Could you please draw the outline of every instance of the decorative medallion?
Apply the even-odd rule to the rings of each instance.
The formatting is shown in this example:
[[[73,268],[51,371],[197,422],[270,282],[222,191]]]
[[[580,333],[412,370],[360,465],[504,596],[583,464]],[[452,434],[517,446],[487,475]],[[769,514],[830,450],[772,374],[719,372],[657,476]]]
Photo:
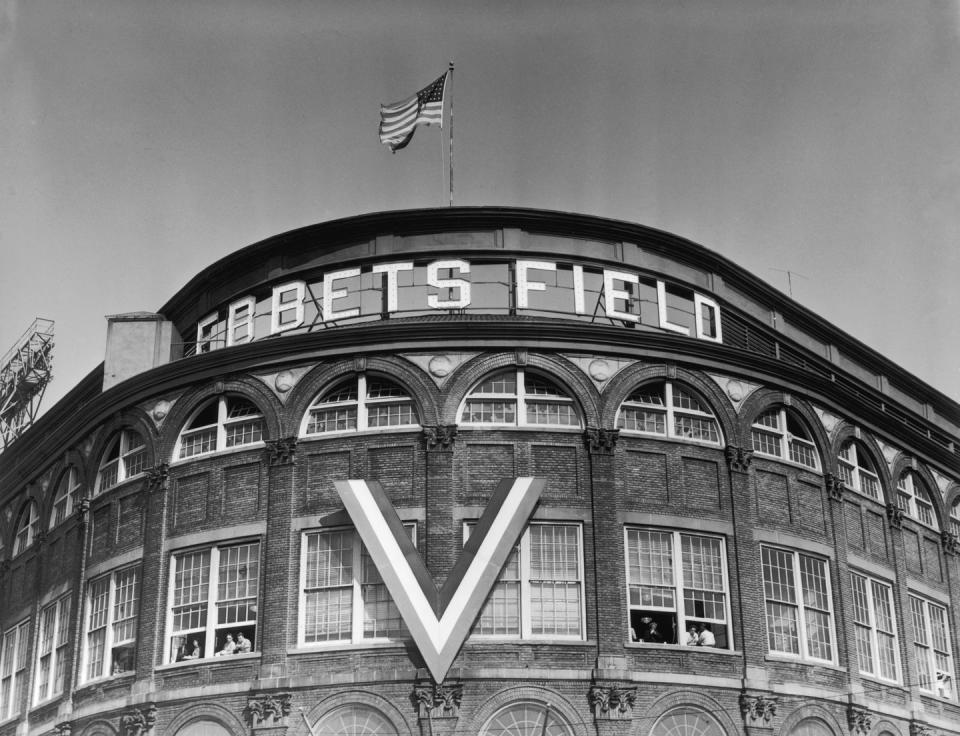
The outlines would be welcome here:
[[[591,361],[588,367],[589,374],[592,379],[600,383],[606,382],[612,374],[610,364],[604,359],[598,358]]]
[[[453,364],[450,358],[445,355],[439,355],[431,358],[428,364],[428,369],[431,375],[437,378],[444,378],[450,374],[453,369]]]

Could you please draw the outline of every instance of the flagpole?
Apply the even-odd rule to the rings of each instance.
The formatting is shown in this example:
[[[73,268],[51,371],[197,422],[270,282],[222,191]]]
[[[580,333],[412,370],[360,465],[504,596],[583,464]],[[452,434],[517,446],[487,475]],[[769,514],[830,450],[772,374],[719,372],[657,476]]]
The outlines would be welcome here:
[[[449,206],[453,206],[454,181],[453,176],[453,78],[454,64],[451,60],[449,63],[450,87],[450,101],[449,124]]]

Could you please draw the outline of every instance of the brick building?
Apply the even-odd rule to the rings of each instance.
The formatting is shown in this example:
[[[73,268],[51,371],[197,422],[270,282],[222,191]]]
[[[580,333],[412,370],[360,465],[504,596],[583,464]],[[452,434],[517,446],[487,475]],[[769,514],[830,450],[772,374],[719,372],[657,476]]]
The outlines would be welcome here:
[[[368,215],[296,230],[240,250],[198,275],[158,311],[110,317],[105,361],[0,456],[0,637],[0,735],[174,736],[367,734],[371,736],[916,736],[960,734],[957,685],[960,515],[960,406],[719,255],[686,240],[641,226],[576,215],[505,208],[452,208]],[[507,490],[532,507],[507,511]]]

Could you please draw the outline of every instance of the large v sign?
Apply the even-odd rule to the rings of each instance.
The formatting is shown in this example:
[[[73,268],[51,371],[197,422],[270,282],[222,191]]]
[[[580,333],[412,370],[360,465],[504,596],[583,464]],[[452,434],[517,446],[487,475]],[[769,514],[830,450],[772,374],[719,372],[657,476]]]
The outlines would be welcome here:
[[[379,483],[362,480],[335,481],[335,486],[369,553],[436,682],[442,682],[470,630],[502,568],[520,536],[545,485],[544,479],[525,477],[501,481],[442,587],[438,590],[419,553],[413,545],[393,507]]]

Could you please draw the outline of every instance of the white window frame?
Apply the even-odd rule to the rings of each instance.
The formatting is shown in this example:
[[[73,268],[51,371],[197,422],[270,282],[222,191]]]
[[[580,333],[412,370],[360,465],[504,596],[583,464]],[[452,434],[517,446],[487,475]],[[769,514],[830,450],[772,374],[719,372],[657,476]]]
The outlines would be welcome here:
[[[372,644],[403,641],[408,639],[407,627],[401,616],[402,630],[397,636],[365,636],[365,616],[363,594],[364,585],[383,585],[382,579],[370,582],[364,579],[364,558],[365,548],[359,534],[355,528],[347,526],[325,528],[304,530],[301,535],[299,584],[298,593],[298,620],[297,637],[298,647],[324,649],[333,647],[356,646],[364,646]],[[337,585],[323,586],[316,589],[350,588],[351,618],[350,636],[345,638],[314,641],[307,641],[306,632],[308,553],[308,538],[314,535],[318,537],[325,534],[351,534],[351,581]],[[416,547],[417,541],[417,522],[405,522],[402,524]]]
[[[5,631],[0,649],[0,723],[20,715],[23,691],[27,684],[26,680],[29,655],[29,619],[19,622]]]
[[[137,431],[128,428],[120,431],[118,439],[116,432],[111,438],[99,464],[96,478],[94,496],[98,495],[142,474],[146,471],[145,464],[147,447],[145,438]],[[116,464],[116,479],[109,485],[103,485],[104,471]],[[117,459],[107,460],[107,454],[113,449],[115,441],[119,441],[119,453]],[[131,468],[134,459],[138,461],[139,469]],[[134,437],[140,441],[141,445],[132,445]]]
[[[499,574],[490,595],[484,605],[469,638],[479,641],[492,640],[548,640],[581,641],[585,640],[585,628],[584,557],[582,524],[578,522],[556,521],[543,520],[529,522],[513,551],[519,555],[517,578],[503,579],[503,569]],[[531,574],[531,551],[530,530],[534,527],[564,527],[574,529],[576,533],[577,553],[577,576],[576,583],[579,601],[579,634],[534,633],[534,623],[532,611],[532,589],[535,581]],[[519,584],[519,605],[520,611],[519,634],[482,634],[477,630],[483,617],[487,614],[489,605],[494,605],[491,600],[497,589],[497,583],[514,582]],[[463,532],[465,545],[475,522],[464,522]]]
[[[948,522],[950,533],[960,538],[960,498],[958,498],[950,509]]]
[[[44,606],[40,612],[36,649],[37,654],[34,705],[60,697],[64,692],[67,675],[66,664],[70,641],[71,596],[67,595]]]
[[[851,619],[856,630],[866,635],[866,644],[869,648],[870,669],[865,669],[862,665],[860,653],[861,640],[857,638],[853,648],[856,654],[858,670],[861,674],[888,682],[900,683],[899,643],[895,608],[893,598],[893,586],[889,583],[853,570],[850,571],[853,594],[851,602]],[[892,642],[893,652],[892,664],[894,672],[892,677],[883,673],[880,642],[882,636]],[[882,630],[876,606],[878,590],[882,592],[888,612],[891,627],[889,631]],[[858,608],[862,608],[865,615],[864,620],[858,620]],[[862,581],[863,591],[862,596],[858,591],[857,580]]]
[[[62,475],[59,483],[50,516],[49,529],[53,529],[68,520],[77,504],[82,486],[79,477],[79,472],[75,466],[70,466],[68,470]]]
[[[624,541],[627,605],[627,620],[628,634],[631,627],[631,612],[635,610],[640,611],[654,611],[672,615],[676,618],[677,628],[677,644],[683,647],[689,621],[710,623],[713,632],[722,627],[725,631],[726,647],[715,646],[714,649],[733,649],[731,618],[730,588],[726,552],[726,539],[719,535],[652,527],[626,526],[624,530]],[[686,616],[683,574],[684,566],[682,540],[683,536],[705,538],[719,542],[724,602],[724,620],[706,617]],[[641,532],[647,532],[670,535],[673,583],[669,587],[673,592],[674,607],[669,607],[643,604],[642,602],[635,604],[630,600],[630,590],[633,585],[640,585],[639,581],[635,583],[630,579],[630,534]],[[692,590],[702,590],[693,586]]]
[[[784,405],[777,408],[769,408],[761,412],[751,426],[751,448],[759,456],[772,458],[817,472],[821,472],[822,464],[819,452],[815,442],[791,433],[788,429],[788,410]],[[778,452],[774,454],[759,448],[757,440],[758,434],[777,440]],[[793,459],[795,445],[800,448],[811,453],[814,460],[813,465]],[[762,424],[759,420],[776,412],[777,417],[777,426]],[[800,418],[794,418],[793,421],[802,424]]]
[[[660,380],[641,385],[635,388],[622,403],[618,411],[616,425],[623,433],[659,437],[715,447],[723,445],[723,434],[718,420],[714,413],[676,406],[674,402],[674,391],[684,394],[702,405],[709,406],[696,392],[668,380]],[[624,408],[629,408],[664,416],[664,432],[628,428],[622,425]],[[716,441],[692,437],[677,431],[677,420],[684,417],[698,420],[711,422],[718,438]],[[631,401],[630,397],[647,388],[662,387],[664,403],[660,404]]]
[[[174,637],[184,636],[188,641],[192,635],[202,634],[204,638],[204,647],[197,659],[204,659],[217,656],[217,645],[216,634],[218,630],[256,628],[256,636],[251,642],[251,653],[258,651],[262,631],[257,618],[223,624],[218,624],[218,605],[226,601],[254,599],[253,607],[258,612],[260,607],[263,545],[260,539],[246,539],[220,543],[216,545],[177,551],[170,556],[166,619],[163,662],[168,663],[176,660],[176,652],[173,646]],[[174,631],[175,612],[174,607],[178,559],[189,555],[209,553],[206,599],[206,623],[202,626]],[[254,544],[258,546],[256,559],[257,567],[255,595],[236,598],[219,599],[220,556],[225,550]]]
[[[761,582],[764,587],[764,628],[769,655],[794,659],[799,661],[835,664],[838,655],[835,616],[832,606],[832,585],[829,559],[803,551],[766,544],[761,544]],[[790,556],[793,583],[794,601],[786,601],[768,596],[766,588],[767,580],[763,563],[763,551],[767,549]],[[770,617],[768,608],[771,602],[775,604],[790,607],[795,611],[794,620],[798,643],[798,652],[787,651],[772,648],[770,638]],[[825,609],[809,605],[805,600],[800,557],[817,561],[823,565],[826,601],[829,606]],[[823,658],[814,655],[811,651],[807,630],[806,612],[808,608],[812,611],[826,615],[828,619],[830,658]]]
[[[369,376],[365,373],[359,373],[353,379],[340,379],[330,384],[314,398],[304,415],[300,427],[300,436],[304,438],[316,438],[370,431],[375,432],[405,431],[421,427],[419,411],[411,393],[399,382],[389,377]],[[350,411],[355,410],[354,427],[308,432],[313,412],[322,412],[334,410]],[[414,423],[388,425],[370,425],[370,412],[385,406],[410,406]],[[325,402],[321,400],[333,389],[350,384],[351,380],[357,398],[338,401]],[[375,384],[378,380],[391,385],[405,392],[400,396],[369,397],[370,384]]]
[[[31,500],[21,512],[15,532],[12,558],[15,558],[22,554],[32,547],[35,542],[39,528],[39,515],[37,503]]]
[[[575,399],[557,379],[534,371],[530,372],[531,378],[538,378],[555,386],[560,392],[554,395],[544,395],[541,399],[538,394],[529,393],[526,388],[528,370],[523,367],[493,371],[472,386],[460,404],[457,411],[461,428],[520,427],[542,429],[579,430],[583,428],[583,417]],[[471,421],[464,417],[471,401],[480,402],[484,401],[508,403],[514,403],[514,422],[485,421]],[[574,424],[560,423],[540,423],[528,421],[528,405],[539,405],[569,406],[576,420]],[[476,393],[479,387],[490,380],[514,371],[515,393]]]
[[[915,471],[908,469],[901,473],[896,485],[897,505],[907,516],[924,525],[937,531],[939,530],[935,509],[932,502],[929,498],[929,492],[924,483],[916,476]]]
[[[913,634],[913,647],[918,669],[918,687],[922,692],[950,700],[955,698],[953,683],[954,671],[950,630],[950,607],[920,596],[911,591],[909,597]],[[934,635],[934,622],[938,617],[943,624],[942,639],[938,644]],[[938,658],[946,667],[938,667]],[[937,615],[932,614],[934,610],[940,611]]]
[[[266,432],[264,415],[255,402],[239,394],[225,394],[218,397],[204,401],[190,416],[181,429],[174,447],[172,462],[186,461],[224,451],[263,446]],[[231,427],[246,423],[252,423],[259,419],[260,438],[249,442],[229,444],[229,431]],[[213,448],[182,456],[184,438],[209,432],[212,428],[216,434]],[[186,429],[196,417],[213,403],[217,403],[217,419],[215,423],[189,429]],[[229,402],[234,399],[239,399],[249,403],[256,408],[258,413],[229,418]]]
[[[89,579],[86,584],[85,598],[84,630],[80,674],[81,683],[91,682],[107,678],[132,674],[135,670],[136,664],[137,631],[139,627],[140,605],[142,590],[142,571],[138,564],[118,569]],[[108,584],[103,625],[91,630],[91,620],[93,612],[93,586],[104,581]],[[119,645],[125,645],[134,650],[130,669],[114,672],[113,649]],[[99,671],[91,673],[91,642],[93,633],[102,629],[104,638]],[[133,597],[122,601],[118,600],[118,580],[127,575],[135,575]],[[133,638],[115,639],[115,628],[118,624],[133,621],[134,633]],[[117,605],[132,606],[134,612],[132,616],[117,617]]]
[[[883,490],[877,473],[866,465],[869,458],[858,445],[856,441],[851,439],[842,446],[838,454],[838,472],[841,480],[852,490],[875,501],[882,502],[883,496]]]

